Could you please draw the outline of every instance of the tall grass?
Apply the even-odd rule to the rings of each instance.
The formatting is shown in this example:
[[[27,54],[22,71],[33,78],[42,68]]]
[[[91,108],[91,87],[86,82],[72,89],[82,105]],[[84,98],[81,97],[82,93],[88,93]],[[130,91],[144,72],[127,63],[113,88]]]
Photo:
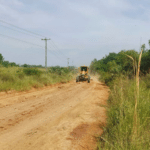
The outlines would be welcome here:
[[[107,126],[104,133],[105,133],[105,139],[104,137],[100,137],[101,140],[105,143],[103,147],[105,149],[130,149],[137,150],[146,149],[144,150],[150,149],[150,103],[149,98],[150,90],[146,87],[148,87],[146,82],[147,80],[145,77],[140,83],[142,84],[139,84],[139,76],[141,59],[142,53],[142,49],[141,52],[139,56],[138,64],[137,65],[135,58],[134,60],[132,56],[127,55],[129,58],[133,60],[133,68],[135,76],[134,80],[129,80],[129,79],[122,76],[119,77],[112,81],[111,94],[109,100],[110,107],[108,110],[108,119]],[[102,148],[101,141],[98,146],[100,150]]]
[[[73,75],[72,72],[68,71],[69,72],[63,72],[62,70],[61,76],[59,73],[55,72],[52,73],[50,72],[45,73],[47,72],[38,69],[33,68],[29,68],[11,67],[8,68],[0,67],[0,91],[16,90],[18,91],[29,90],[33,87],[36,88],[53,84],[61,82],[66,82],[72,79]]]
[[[134,122],[133,118],[134,118],[135,103],[134,98],[135,100],[135,84],[134,80],[130,80],[122,75],[122,77],[116,78],[113,82],[112,86],[111,87],[111,93],[108,101],[109,105],[107,112],[108,119],[107,120],[107,125],[105,129],[104,127],[104,133],[101,138],[100,136],[99,138],[98,149],[107,149],[128,150],[146,150],[150,149],[150,90],[147,86],[146,80],[144,80],[144,79],[140,81],[139,91],[140,93],[139,98],[139,102],[137,108],[137,120],[138,126],[137,130],[138,134],[137,133],[136,139],[133,139],[133,135],[135,134],[134,129]]]
[[[137,134],[137,130],[138,126],[137,119],[137,108],[139,100],[139,76],[140,70],[141,58],[143,49],[142,51],[141,49],[141,52],[139,56],[138,65],[136,61],[133,57],[132,57],[128,55],[127,56],[131,59],[133,60],[133,67],[135,78],[136,79],[135,82],[135,90],[136,88],[135,93],[135,104],[134,113],[134,117],[133,120],[134,118],[133,130],[134,128],[133,133],[134,133],[133,136],[132,140],[136,140],[138,132]]]

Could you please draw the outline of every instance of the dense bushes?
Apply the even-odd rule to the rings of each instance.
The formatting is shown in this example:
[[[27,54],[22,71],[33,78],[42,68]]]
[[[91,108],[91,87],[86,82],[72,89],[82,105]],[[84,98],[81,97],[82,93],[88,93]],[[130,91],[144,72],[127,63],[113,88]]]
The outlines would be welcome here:
[[[50,67],[48,70],[49,73],[55,73],[59,75],[62,75],[70,72],[70,70],[69,69],[64,67],[57,66],[55,67]]]
[[[54,66],[52,72],[50,71],[46,72],[45,69],[32,68],[24,67],[26,68],[16,67],[11,67],[5,68],[7,67],[0,67],[0,91],[17,90],[19,91],[24,90],[28,90],[32,88],[33,87],[37,88],[43,86],[45,86],[57,83],[63,82],[63,83],[68,81],[72,79],[73,75],[73,72],[67,68],[60,68],[60,70],[57,70]]]
[[[150,100],[149,102],[150,96],[150,74],[148,74],[150,66],[150,50],[146,50],[144,49],[141,61],[140,83],[140,87],[138,84],[138,77],[137,75],[135,81],[135,72],[138,75],[137,69],[137,65],[139,54],[134,50],[122,51],[117,54],[111,53],[103,59],[99,60],[94,59],[90,66],[92,73],[98,72],[100,76],[100,80],[106,83],[110,87],[111,91],[110,96],[108,100],[107,115],[107,124],[104,130],[104,134],[99,137],[98,149],[116,149],[121,150],[119,149],[126,150],[139,150],[143,149],[146,150],[150,148],[150,136],[149,132],[150,128]],[[132,67],[135,66],[135,68]]]
[[[91,73],[99,72],[97,73],[101,74],[102,78],[101,78],[106,84],[110,81],[114,79],[115,79],[116,75],[117,77],[121,74],[127,75],[129,78],[133,78],[134,74],[133,67],[133,61],[127,57],[127,55],[132,56],[137,63],[138,61],[138,57],[139,53],[134,50],[123,50],[118,53],[110,53],[108,54],[110,55],[106,56],[100,60],[98,60],[94,59],[91,63],[90,67]],[[150,70],[150,50],[145,50],[143,53],[141,61],[141,71],[140,75],[143,75],[149,72]]]
[[[24,74],[29,76],[32,75],[40,76],[42,73],[42,71],[41,71],[36,68],[23,68],[23,72]]]
[[[45,85],[45,86],[60,82],[66,82],[72,79],[73,75],[75,72],[75,67],[73,66],[69,66],[68,68],[64,67],[57,66],[53,67],[48,67],[48,71],[46,71],[44,67],[41,65],[31,65],[27,64],[21,65],[17,65],[16,63],[7,61],[4,61],[4,58],[1,53],[0,56],[0,91],[17,90],[28,90],[32,88],[30,87],[36,87],[34,88],[40,87]]]
[[[1,53],[0,56],[0,91],[17,90],[28,90],[32,88],[33,87],[37,88],[45,85],[45,86],[60,82],[66,82],[72,79],[73,75],[75,72],[75,67],[73,66],[69,66],[68,68],[64,67],[57,66],[53,67],[48,67],[48,71],[46,71],[44,67],[41,65],[31,65],[27,64],[19,65],[14,62],[4,61],[4,58]]]

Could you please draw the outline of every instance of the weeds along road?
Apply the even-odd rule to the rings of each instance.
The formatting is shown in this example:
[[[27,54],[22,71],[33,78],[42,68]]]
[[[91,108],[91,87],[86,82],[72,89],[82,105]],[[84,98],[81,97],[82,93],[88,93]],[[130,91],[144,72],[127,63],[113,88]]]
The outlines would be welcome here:
[[[57,85],[37,90],[33,90],[26,92],[11,92],[7,94],[3,92],[0,92],[0,150],[72,150],[93,149],[96,145],[96,139],[93,137],[99,135],[103,132],[99,125],[104,126],[106,119],[105,108],[102,106],[105,105],[108,98],[109,89],[97,80],[96,77],[92,77],[91,83],[83,82],[76,83],[74,79],[71,83],[63,84],[57,84]]]

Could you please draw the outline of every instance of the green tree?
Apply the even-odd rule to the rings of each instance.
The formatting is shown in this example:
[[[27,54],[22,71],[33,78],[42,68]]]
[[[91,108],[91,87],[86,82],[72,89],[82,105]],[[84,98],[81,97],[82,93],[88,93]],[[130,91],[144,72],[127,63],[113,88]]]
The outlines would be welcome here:
[[[141,50],[142,48],[144,52],[146,47],[144,43],[141,47]]]
[[[149,47],[150,50],[150,40],[148,41]]]
[[[28,64],[23,64],[25,65],[21,65],[24,67],[28,67]]]
[[[19,66],[14,62],[12,62],[8,64],[12,67],[15,66]]]
[[[2,54],[0,54],[0,63],[1,65],[4,60],[4,56],[3,58]]]
[[[145,53],[143,53],[141,60],[141,71],[145,74],[150,71],[150,50],[149,50]]]
[[[9,67],[9,61],[3,61],[2,64],[4,67]]]
[[[117,64],[120,65],[121,65],[122,69],[122,70],[127,71],[132,71],[133,69],[133,64],[132,60],[128,59],[128,57],[126,55],[132,56],[137,62],[138,58],[138,52],[137,52],[134,50],[127,50],[129,51],[122,50],[122,51],[118,53],[116,60]]]
[[[116,58],[117,54],[115,53],[109,53],[109,55],[104,58],[103,63],[106,64],[111,61],[116,60]]]
[[[116,73],[120,73],[122,71],[122,67],[121,66],[117,64],[115,60],[111,61],[107,63],[108,72],[115,74]]]

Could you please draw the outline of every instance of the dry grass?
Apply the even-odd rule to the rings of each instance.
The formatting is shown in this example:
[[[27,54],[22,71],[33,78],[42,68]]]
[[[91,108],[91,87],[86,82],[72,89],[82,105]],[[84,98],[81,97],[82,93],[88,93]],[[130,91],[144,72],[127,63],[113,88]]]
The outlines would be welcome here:
[[[73,74],[71,72],[65,73],[64,73],[60,75],[56,73],[46,73],[45,70],[41,69],[37,69],[14,67],[4,68],[6,67],[0,67],[0,91],[4,91],[15,90],[20,91],[29,90],[33,87],[37,88],[40,87],[49,85],[62,82],[67,82],[73,78]]]
[[[135,101],[134,116],[134,121],[133,128],[134,130],[133,131],[134,135],[133,133],[133,138],[134,140],[137,136],[137,130],[138,126],[137,119],[137,108],[139,100],[139,77],[140,67],[141,61],[142,51],[143,51],[142,49],[139,56],[139,60],[137,65],[136,61],[132,56],[126,55],[127,56],[131,59],[133,60],[133,68],[136,81],[136,85],[135,90],[136,88],[135,95]]]

